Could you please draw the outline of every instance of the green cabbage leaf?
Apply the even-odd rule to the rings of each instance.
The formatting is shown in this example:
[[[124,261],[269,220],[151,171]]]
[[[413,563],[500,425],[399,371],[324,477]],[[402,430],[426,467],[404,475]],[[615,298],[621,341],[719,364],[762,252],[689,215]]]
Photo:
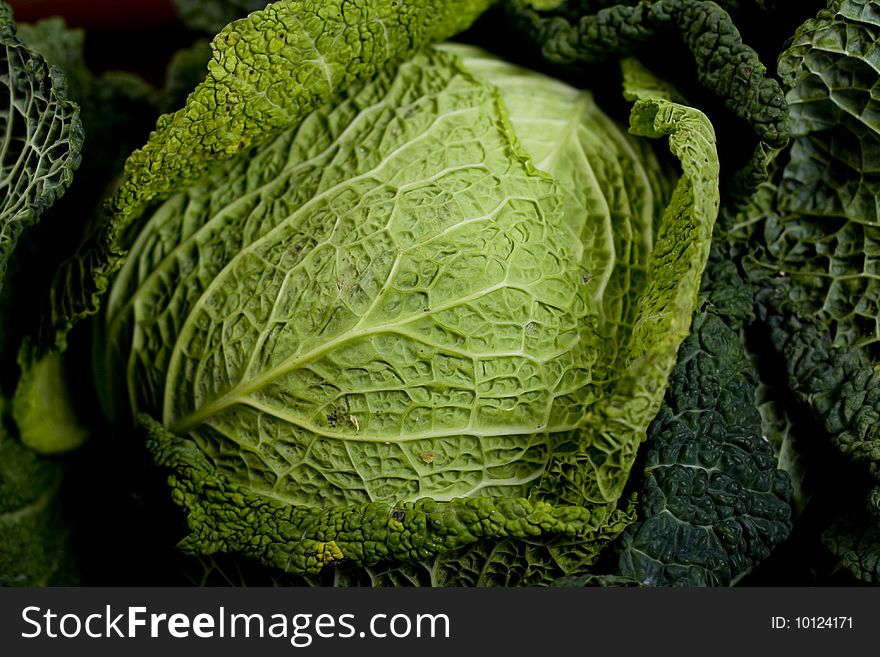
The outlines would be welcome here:
[[[0,90],[3,110],[0,114],[0,235],[0,291],[13,252],[22,233],[37,222],[42,214],[67,188],[79,163],[83,137],[78,105],[67,99],[65,74],[58,68],[50,66],[42,57],[25,47],[18,38],[10,7],[0,2],[0,44],[3,53],[0,68],[3,72]]]
[[[733,262],[716,256],[709,262],[701,291],[703,300],[694,320],[691,333],[682,344],[663,405],[650,427],[644,451],[644,465],[638,486],[637,519],[611,548],[616,562],[607,575],[563,579],[560,583],[569,586],[586,584],[660,586],[729,586],[764,559],[788,537],[792,525],[791,510],[792,485],[786,472],[779,469],[773,447],[763,434],[762,418],[756,404],[758,376],[753,362],[749,359],[741,338],[742,325],[751,319],[752,305],[749,284],[741,279]]]
[[[62,585],[76,583],[75,567],[69,553],[70,526],[65,521],[60,493],[64,472],[62,464],[33,452],[16,435],[6,392],[9,345],[21,331],[22,319],[11,300],[28,286],[26,257],[34,246],[31,233],[43,214],[65,192],[80,161],[83,133],[79,106],[68,99],[65,73],[20,40],[9,6],[0,1],[0,133],[0,350],[0,372],[7,376],[0,377],[0,586]]]
[[[880,379],[876,369],[880,328],[880,288],[876,279],[880,174],[880,119],[877,78],[880,13],[876,3],[862,0],[836,0],[800,28],[779,61],[779,72],[787,91],[794,139],[786,158],[776,163],[774,178],[760,189],[732,231],[732,239],[751,244],[751,252],[743,262],[757,293],[759,317],[766,326],[770,343],[785,364],[786,384],[792,399],[814,415],[839,451],[874,479],[872,492],[850,483],[869,501],[859,523],[842,517],[829,531],[827,544],[857,576],[875,580],[877,569],[864,565],[871,562],[871,541],[878,533],[869,526],[880,522],[880,493],[876,487],[880,472]],[[858,534],[848,531],[861,524]]]
[[[187,510],[190,534],[181,545],[193,553],[240,552],[294,574],[316,574],[329,565],[425,560],[488,540],[542,541],[554,574],[582,571],[633,518],[622,492],[637,450],[659,406],[679,345],[688,333],[718,207],[718,168],[711,125],[698,111],[655,96],[636,100],[630,130],[638,136],[667,137],[683,173],[668,179],[645,145],[619,131],[586,93],[472,51],[427,52],[348,90],[341,101],[310,113],[304,121],[160,205],[143,221],[108,298],[102,338],[107,406],[122,414],[129,408],[148,429],[154,460],[170,469],[174,500]],[[534,85],[542,85],[543,105],[532,102]]]
[[[52,296],[34,358],[41,358],[49,351],[65,348],[66,337],[76,324],[97,312],[110,281],[126,257],[123,237],[151,201],[163,198],[198,181],[222,163],[298,124],[313,110],[336,97],[351,84],[365,80],[429,44],[452,36],[464,29],[487,8],[490,0],[457,0],[439,5],[373,0],[318,2],[311,0],[283,0],[225,27],[212,41],[207,76],[189,95],[183,108],[160,117],[147,143],[128,158],[123,179],[75,254],[58,269],[52,288]]]
[[[516,28],[536,46],[547,61],[570,67],[575,67],[635,54],[640,47],[652,41],[664,30],[678,34],[693,56],[700,82],[723,99],[727,108],[751,126],[765,148],[778,148],[785,145],[789,136],[787,109],[778,82],[769,76],[753,50],[742,42],[741,36],[726,12],[714,2],[685,0],[646,0],[630,3],[552,2],[554,12],[540,11],[549,8],[546,2],[539,6],[526,0],[507,0],[504,5]]]

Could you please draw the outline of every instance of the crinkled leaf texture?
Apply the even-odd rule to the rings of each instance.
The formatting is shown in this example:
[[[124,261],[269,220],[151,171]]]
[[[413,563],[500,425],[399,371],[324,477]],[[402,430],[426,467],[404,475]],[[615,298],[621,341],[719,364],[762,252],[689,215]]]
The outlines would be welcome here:
[[[223,163],[299,124],[308,114],[359,81],[366,80],[431,43],[443,40],[467,28],[488,6],[491,0],[456,0],[440,3],[381,0],[282,0],[229,25],[213,39],[206,78],[191,92],[183,108],[160,117],[147,143],[126,160],[124,180],[107,203],[104,214],[87,235],[77,253],[60,267],[53,284],[51,310],[37,356],[53,349],[64,349],[66,336],[75,324],[98,311],[110,280],[126,256],[122,237],[151,201],[161,199],[198,181]]]
[[[835,344],[868,346],[880,339],[880,284],[874,275],[878,257],[871,245],[880,235],[880,85],[877,68],[880,10],[877,3],[850,1],[837,3],[837,11],[826,11],[800,28],[791,47],[780,59],[780,72],[787,86],[795,140],[777,188],[755,200],[772,212],[764,219],[762,241],[767,247],[759,267],[773,273],[781,271],[795,277],[791,301],[804,313],[821,312],[828,316]]]
[[[789,137],[788,113],[785,98],[778,82],[766,75],[766,69],[753,49],[745,44],[727,12],[714,2],[698,0],[646,0],[623,3],[609,1],[559,3],[554,0],[538,3],[528,0],[505,0],[503,5],[515,28],[529,43],[538,48],[546,61],[571,68],[593,64],[624,56],[636,56],[645,44],[655,42],[660,33],[677,33],[692,54],[700,82],[724,101],[727,108],[751,126],[757,138],[753,156],[749,164],[740,171],[731,187],[731,193],[746,198],[766,177],[769,156],[772,150],[785,146]]]
[[[139,232],[108,299],[104,338],[108,390],[128,390],[130,405],[147,427],[155,460],[172,469],[173,496],[187,511],[191,533],[183,545],[192,552],[241,552],[293,573],[316,573],[329,564],[423,560],[489,539],[570,539],[552,547],[553,568],[567,572],[584,567],[632,518],[618,506],[632,461],[659,404],[679,345],[688,331],[718,205],[718,169],[711,126],[699,112],[661,99],[637,101],[631,131],[654,138],[666,135],[684,170],[664,207],[656,161],[602,116],[589,95],[533,73],[528,85],[540,84],[547,107],[528,107],[524,71],[432,50],[359,86],[268,143],[158,207]],[[497,79],[503,91],[478,77]]]
[[[878,52],[880,37],[880,4],[863,0],[837,0],[798,30],[789,49],[780,56],[779,69],[791,108],[794,139],[788,156],[779,163],[776,178],[759,191],[733,231],[733,236],[751,244],[751,254],[743,262],[756,288],[760,316],[768,328],[772,346],[785,359],[788,386],[796,400],[810,408],[838,448],[853,461],[862,462],[875,477],[880,477],[880,378],[876,368],[880,330],[880,289],[876,275],[878,264],[876,244],[880,238],[880,142]],[[845,561],[859,577],[868,572],[852,554]],[[829,534],[836,546],[845,545],[840,522]],[[868,505],[876,511],[879,496],[875,488]],[[867,540],[853,538],[850,544],[864,549]]]
[[[791,528],[791,483],[786,473],[778,469],[773,447],[763,436],[761,417],[756,404],[756,372],[743,347],[739,331],[742,320],[751,312],[750,298],[746,303],[724,304],[749,286],[737,274],[735,265],[728,260],[714,259],[704,279],[704,303],[694,319],[691,335],[684,341],[660,412],[649,428],[637,510],[638,521],[626,530],[616,544],[617,566],[611,573],[612,581],[622,578],[644,586],[728,586],[765,558],[787,537]],[[564,580],[569,585],[603,583],[604,578],[589,577]]]
[[[18,39],[10,8],[0,1],[0,69],[2,73],[0,84],[0,155],[0,289],[3,284],[8,262],[23,231],[37,222],[42,214],[67,188],[79,163],[83,137],[78,105],[67,100],[64,75],[59,68],[49,66],[43,58],[24,47]]]
[[[880,585],[880,520],[876,512],[866,512],[862,509],[851,511],[836,521],[823,535],[823,541],[832,553],[839,559],[842,566],[860,580],[875,586]]]
[[[7,269],[22,233],[33,226],[69,185],[79,161],[83,135],[78,106],[67,100],[65,79],[61,69],[50,65],[39,55],[25,47],[18,38],[10,7],[0,1],[0,166],[0,290],[5,282]],[[12,434],[8,403],[0,390],[0,586],[28,586],[75,583],[67,552],[69,529],[64,523],[60,507],[59,493],[63,472],[60,464],[43,458],[26,447]],[[11,314],[4,312],[0,322],[0,354],[6,355],[5,343],[18,329]],[[7,293],[0,302],[4,305],[10,297]]]
[[[411,55],[425,45],[448,38],[463,30],[490,5],[489,0],[454,0],[440,4],[369,0],[318,2],[311,0],[281,0],[227,26],[213,40],[207,78],[193,92],[182,110],[162,117],[148,143],[131,157],[126,166],[126,179],[110,205],[116,214],[138,213],[148,201],[189,185],[210,171],[212,165],[274,137],[282,129],[298,121],[356,81],[370,78],[387,65]]]

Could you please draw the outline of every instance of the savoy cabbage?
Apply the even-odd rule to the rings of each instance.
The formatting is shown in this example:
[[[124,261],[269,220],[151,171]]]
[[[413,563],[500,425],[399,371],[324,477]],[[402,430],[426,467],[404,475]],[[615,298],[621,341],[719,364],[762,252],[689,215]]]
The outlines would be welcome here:
[[[422,55],[348,93],[341,102],[317,111],[258,150],[160,205],[143,224],[108,297],[105,319],[106,372],[119,373],[133,412],[153,416],[151,447],[158,461],[179,473],[172,488],[191,516],[186,548],[197,552],[240,551],[295,573],[318,571],[327,562],[423,558],[486,538],[533,538],[556,533],[599,547],[623,528],[627,516],[617,509],[631,463],[659,402],[680,341],[686,334],[718,204],[712,130],[699,113],[658,98],[636,102],[632,129],[648,136],[670,135],[684,172],[665,209],[641,151],[595,107],[588,94],[471,51],[463,62],[447,51]],[[538,87],[545,102],[538,107],[526,100]],[[589,169],[571,171],[578,159]]]
[[[829,558],[862,580],[877,581],[878,521],[874,285],[876,44],[880,2],[833,0],[812,20],[810,2],[463,0],[440,3],[375,0],[177,0],[180,17],[193,31],[194,46],[171,56],[162,91],[127,73],[92,74],[82,58],[82,34],[56,19],[16,29],[6,5],[0,5],[11,102],[24,89],[39,98],[4,116],[3,172],[10,185],[0,217],[0,274],[8,266],[7,284],[0,291],[0,526],[0,583],[121,582],[109,564],[102,511],[163,582],[229,583],[415,585],[727,585],[801,566],[815,574]],[[753,49],[736,27],[757,16],[771,25],[803,23],[788,45],[761,36]],[[815,456],[799,425],[816,417],[839,461]],[[856,470],[849,461],[868,464],[852,496],[835,488]]]

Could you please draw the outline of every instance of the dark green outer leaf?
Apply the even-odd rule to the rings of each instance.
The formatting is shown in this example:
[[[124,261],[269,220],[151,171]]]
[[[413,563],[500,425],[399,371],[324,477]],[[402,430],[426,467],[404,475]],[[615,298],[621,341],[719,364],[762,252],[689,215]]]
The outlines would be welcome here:
[[[748,284],[740,279],[732,262],[714,258],[704,279],[704,307],[695,315],[692,334],[682,345],[663,406],[649,429],[643,480],[639,488],[638,521],[625,531],[615,547],[618,554],[618,567],[605,577],[592,576],[561,580],[564,585],[614,585],[629,581],[652,586],[726,586],[761,561],[788,536],[791,526],[791,486],[788,476],[778,469],[772,446],[762,435],[761,419],[756,406],[756,373],[744,350],[738,326],[752,314]]]
[[[785,364],[787,386],[795,402],[807,407],[839,451],[876,478],[880,475],[880,379],[876,367],[880,330],[880,286],[875,273],[880,262],[875,244],[880,240],[880,81],[877,43],[880,38],[880,3],[868,0],[836,0],[797,30],[790,48],[780,56],[779,69],[791,108],[794,142],[786,158],[780,161],[773,183],[763,186],[734,228],[732,236],[750,250],[743,264],[755,288],[759,319],[768,330],[772,348]],[[855,576],[870,580],[876,575],[868,564],[876,553],[877,492],[868,494],[871,513],[858,513],[865,525],[856,533],[850,520],[838,521],[825,534],[826,545]],[[853,470],[851,499],[866,494]],[[826,521],[836,521],[844,510]]]
[[[715,315],[701,314],[695,322],[693,335],[683,347],[679,366],[672,378],[667,407],[663,408],[651,428],[639,515],[644,519],[623,536],[620,573],[652,585],[728,585],[738,576],[768,556],[773,547],[784,541],[790,530],[790,482],[777,468],[772,446],[762,438],[760,419],[754,405],[754,385],[738,334]]]
[[[597,62],[632,54],[638,47],[656,38],[661,31],[676,31],[694,55],[700,81],[725,101],[728,108],[751,125],[760,139],[773,148],[785,146],[789,136],[789,130],[786,104],[778,82],[765,76],[766,70],[753,50],[744,44],[729,15],[713,2],[685,0],[666,0],[644,1],[634,5],[617,4],[590,14],[582,15],[575,21],[562,16],[546,16],[527,8],[524,0],[509,0],[505,5],[516,27],[541,47],[543,56],[549,61],[568,66]]]
[[[11,11],[7,5],[0,3],[0,106],[6,108],[0,116],[0,288],[3,283],[8,262],[22,232],[38,221],[41,215],[64,191],[71,181],[79,160],[79,154],[83,141],[78,105],[67,100],[65,79],[61,69],[49,66],[43,58],[24,47],[17,38]]]
[[[829,333],[822,324],[810,318],[805,318],[784,312],[779,314],[767,315],[766,320],[770,327],[773,345],[783,356],[788,366],[789,387],[796,398],[807,403],[822,420],[834,443],[845,454],[857,461],[864,461],[870,464],[880,461],[880,374],[872,366],[863,350],[849,347],[836,347],[832,344]]]
[[[875,245],[880,237],[880,90],[880,49],[880,7],[877,2],[845,1],[804,24],[797,33],[792,47],[781,56],[779,68],[788,90],[795,140],[774,186],[763,188],[739,223],[752,229],[742,236],[757,247],[746,263],[753,280],[761,280],[764,288],[784,286],[787,308],[776,308],[780,312],[799,312],[806,316],[816,314],[826,323],[834,346],[852,346],[876,352],[875,344],[880,338],[880,282],[874,274],[880,263]]]
[[[789,89],[795,139],[787,164],[781,170],[778,185],[766,185],[740,217],[736,237],[755,246],[744,263],[751,278],[760,291],[757,298],[761,319],[769,325],[774,348],[785,357],[789,385],[795,397],[809,405],[825,426],[837,446],[853,459],[874,462],[880,459],[880,380],[875,370],[876,344],[880,337],[880,287],[873,272],[879,263],[874,243],[880,235],[880,101],[880,78],[877,73],[877,42],[880,35],[880,3],[861,0],[841,0],[800,28],[790,49],[780,58],[780,72]]]
[[[880,209],[880,79],[877,72],[880,62],[880,4],[867,0],[837,0],[828,11],[821,12],[817,18],[806,22],[798,31],[791,47],[780,57],[779,72],[788,91],[787,96],[791,109],[792,132],[795,137],[790,165],[786,166],[780,191],[780,209],[789,213],[795,212],[830,217],[845,217],[851,221],[876,225]]]
[[[823,535],[823,541],[832,553],[839,559],[842,566],[860,580],[873,585],[880,585],[880,522],[876,514],[855,511],[847,514],[832,525]]]

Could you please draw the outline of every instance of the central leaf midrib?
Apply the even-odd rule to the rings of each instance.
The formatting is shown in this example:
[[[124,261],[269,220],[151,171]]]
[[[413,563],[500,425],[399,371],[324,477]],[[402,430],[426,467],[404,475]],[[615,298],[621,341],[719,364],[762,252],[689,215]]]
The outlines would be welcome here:
[[[338,336],[303,353],[289,358],[277,366],[238,384],[210,402],[202,405],[195,411],[176,419],[166,419],[165,425],[174,433],[185,432],[226,408],[240,402],[272,381],[287,373],[319,358],[340,345],[352,340],[387,332],[421,319],[477,299],[487,294],[503,288],[515,288],[527,293],[529,291],[502,281],[464,297],[457,298],[431,308],[428,312],[420,311],[413,313],[406,319],[365,326],[360,321]]]
[[[386,443],[391,440],[396,443],[403,443],[455,436],[463,436],[479,438],[486,438],[500,436],[528,436],[546,433],[557,433],[577,430],[577,424],[549,426],[550,405],[549,403],[542,422],[539,426],[532,423],[479,429],[470,424],[464,427],[453,427],[416,432],[402,432],[394,437],[387,434],[370,434],[366,432],[347,433],[320,426],[304,418],[279,413],[279,409],[274,408],[269,404],[264,404],[251,398],[241,398],[240,403],[299,427],[315,435],[340,441]]]

